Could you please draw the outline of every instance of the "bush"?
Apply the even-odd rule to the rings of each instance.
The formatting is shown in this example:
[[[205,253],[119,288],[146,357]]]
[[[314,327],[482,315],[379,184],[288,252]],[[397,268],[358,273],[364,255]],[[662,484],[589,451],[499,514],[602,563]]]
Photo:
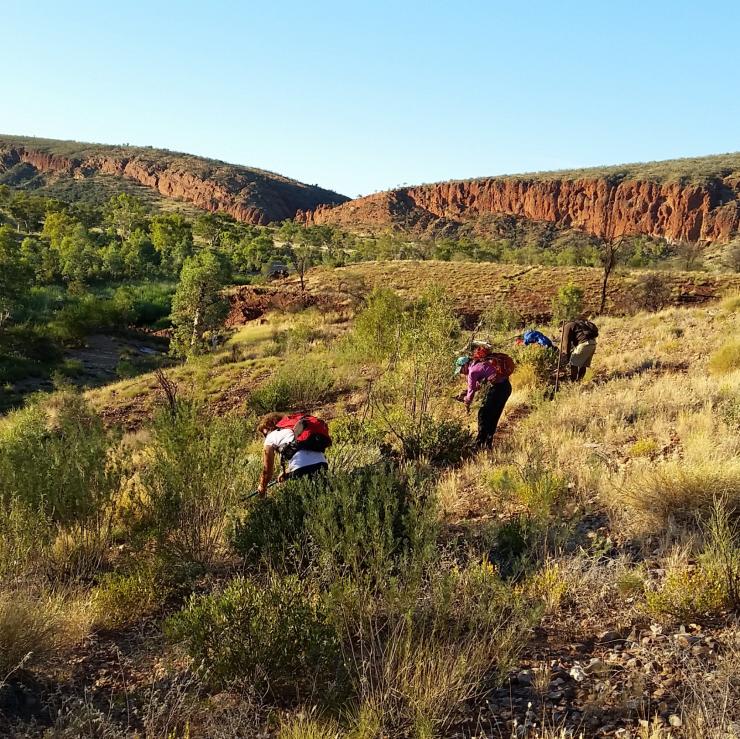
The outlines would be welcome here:
[[[300,410],[307,410],[325,401],[335,384],[331,370],[323,361],[304,359],[300,361],[292,361],[288,364],[283,364],[266,383],[254,390],[248,400],[249,407],[258,414],[262,414],[275,411]]]
[[[725,374],[740,369],[740,340],[736,339],[731,339],[718,350],[712,354],[709,363],[709,367],[712,374],[717,375]]]
[[[632,292],[633,302],[635,310],[643,310],[653,312],[661,310],[669,303],[671,295],[671,289],[664,276],[656,273],[645,273],[638,278]]]
[[[495,302],[480,316],[481,328],[485,331],[496,333],[505,333],[514,331],[524,325],[521,314],[513,307],[504,302]]]
[[[648,591],[645,595],[649,611],[656,616],[669,616],[685,622],[696,621],[710,614],[715,615],[725,607],[726,599],[721,580],[718,573],[699,568],[682,567],[669,571],[660,587],[657,591]]]
[[[96,568],[106,553],[111,534],[115,497],[119,490],[124,472],[114,453],[114,440],[105,430],[99,417],[93,413],[81,395],[71,391],[64,391],[55,395],[39,398],[28,407],[9,416],[0,433],[0,499],[4,512],[14,510],[16,515],[37,524],[46,537],[37,543],[41,549],[45,544],[54,549],[48,551],[60,568],[56,574],[63,576],[84,576]]]
[[[515,373],[512,377],[512,383],[518,386],[522,385],[526,386],[528,382],[522,382],[526,378],[532,378],[530,381],[531,385],[543,385],[551,382],[557,369],[558,359],[558,349],[541,347],[537,345],[519,346],[510,352],[517,365]]]
[[[405,418],[395,430],[400,439],[403,457],[408,460],[424,460],[435,467],[447,467],[458,464],[474,452],[474,439],[468,428],[454,418],[438,420],[429,415],[423,415],[415,421]]]
[[[352,330],[344,344],[344,351],[358,361],[382,361],[387,359],[399,350],[400,331],[404,321],[404,305],[402,299],[390,288],[377,288],[367,297],[364,307],[355,319]]]
[[[120,629],[131,625],[156,609],[166,596],[166,589],[163,583],[158,581],[152,568],[140,568],[129,574],[108,573],[104,575],[94,592],[93,599],[94,623],[96,628],[111,629]]]
[[[252,428],[241,420],[231,417],[209,418],[197,404],[183,401],[177,403],[174,412],[164,411],[157,416],[152,430],[153,438],[147,450],[141,480],[144,527],[154,536],[160,554],[166,558],[205,565],[213,563],[222,551],[227,514],[240,495],[253,487],[257,473],[244,453],[244,448],[251,436]]]
[[[382,584],[391,575],[418,569],[431,555],[436,535],[434,502],[424,483],[410,480],[399,471],[390,467],[374,466],[352,472],[332,475],[328,485],[311,481],[297,481],[283,485],[274,496],[258,500],[244,519],[236,525],[233,537],[234,547],[252,563],[264,557],[276,565],[294,565],[296,561],[309,560],[330,579],[345,575],[372,585]]]
[[[204,663],[213,679],[222,684],[237,678],[246,678],[277,693],[299,691],[301,686],[329,676],[338,663],[339,650],[337,641],[318,596],[309,591],[297,576],[280,577],[273,574],[264,582],[241,578],[234,579],[221,593],[203,596],[193,596],[183,610],[168,619],[165,624],[165,632],[172,641],[184,642],[189,653],[196,661]]]
[[[560,323],[577,318],[583,312],[584,300],[584,290],[571,282],[559,288],[557,295],[553,298],[552,305],[552,314],[553,322]]]
[[[49,334],[59,341],[71,343],[78,342],[86,336],[97,331],[102,331],[125,327],[131,317],[128,308],[115,299],[103,299],[88,294],[73,300],[56,313],[53,319],[49,324]]]

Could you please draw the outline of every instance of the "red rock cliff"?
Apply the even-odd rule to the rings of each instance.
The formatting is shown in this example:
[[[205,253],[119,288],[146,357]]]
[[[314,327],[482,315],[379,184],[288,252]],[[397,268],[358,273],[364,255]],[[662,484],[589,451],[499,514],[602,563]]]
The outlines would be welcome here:
[[[184,155],[134,149],[128,155],[119,147],[95,147],[94,153],[86,152],[81,155],[60,155],[26,145],[0,140],[0,172],[20,163],[28,163],[40,172],[53,175],[82,178],[97,174],[120,176],[153,189],[164,196],[180,199],[205,210],[225,212],[240,221],[262,225],[269,222],[294,217],[297,211],[314,208],[322,204],[344,202],[347,198],[331,191],[308,185],[271,173]]]
[[[616,181],[605,178],[564,179],[490,178],[410,187],[357,199],[336,207],[321,206],[309,213],[299,213],[298,218],[310,223],[323,223],[370,228],[396,225],[413,229],[418,223],[426,227],[436,219],[460,223],[490,214],[512,215],[579,229],[601,238],[611,239],[623,235],[643,234],[670,240],[725,242],[736,236],[740,228],[740,177],[733,175],[723,179],[719,177],[702,184],[683,185],[677,182],[661,182],[635,179]]]

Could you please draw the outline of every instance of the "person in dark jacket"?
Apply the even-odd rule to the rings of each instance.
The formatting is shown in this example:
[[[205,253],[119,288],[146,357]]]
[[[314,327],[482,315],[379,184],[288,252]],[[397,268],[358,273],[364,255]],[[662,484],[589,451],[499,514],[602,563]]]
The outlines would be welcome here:
[[[492,448],[493,440],[503,410],[512,392],[512,387],[508,377],[500,376],[495,363],[472,359],[466,355],[456,360],[456,374],[461,374],[467,378],[467,390],[459,395],[458,399],[464,402],[468,411],[478,390],[484,389],[485,394],[478,412],[478,431],[476,443],[479,448],[486,449]]]
[[[572,382],[578,382],[582,380],[591,362],[596,349],[596,339],[598,335],[598,329],[592,322],[584,319],[577,319],[565,323],[563,330],[563,344],[562,349],[565,358],[570,367],[570,377]]]

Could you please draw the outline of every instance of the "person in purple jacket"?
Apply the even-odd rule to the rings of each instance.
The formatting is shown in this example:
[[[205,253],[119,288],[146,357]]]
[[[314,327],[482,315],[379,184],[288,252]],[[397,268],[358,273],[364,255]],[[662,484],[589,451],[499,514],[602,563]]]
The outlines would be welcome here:
[[[456,373],[467,377],[467,389],[456,398],[464,402],[468,411],[478,390],[483,390],[484,394],[482,402],[478,412],[478,431],[476,443],[479,448],[488,449],[492,448],[493,439],[499,421],[506,403],[512,392],[512,388],[508,377],[499,376],[495,365],[488,361],[472,359],[465,355],[456,360]]]

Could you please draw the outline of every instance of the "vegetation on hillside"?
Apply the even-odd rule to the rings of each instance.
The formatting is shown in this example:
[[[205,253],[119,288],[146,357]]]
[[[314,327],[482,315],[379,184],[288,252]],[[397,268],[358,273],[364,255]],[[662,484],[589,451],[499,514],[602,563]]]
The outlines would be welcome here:
[[[624,179],[646,180],[660,182],[702,183],[734,176],[740,172],[740,151],[699,157],[688,157],[675,159],[604,166],[502,175],[500,177],[531,180],[602,178],[618,181]]]
[[[311,308],[246,327],[211,355],[174,369],[165,383],[169,400],[133,434],[105,423],[86,398],[67,388],[0,419],[0,646],[0,696],[36,696],[29,714],[5,709],[0,730],[31,735],[78,735],[91,726],[104,735],[329,737],[518,735],[514,719],[534,738],[554,726],[591,735],[607,724],[638,730],[640,719],[653,723],[653,737],[663,737],[680,720],[688,737],[718,737],[740,718],[736,685],[723,677],[738,667],[729,615],[737,608],[740,541],[736,519],[740,369],[733,337],[738,329],[737,297],[710,306],[600,319],[599,350],[583,386],[566,386],[550,401],[553,366],[538,347],[514,348],[510,334],[525,327],[511,306],[489,300],[478,331],[516,357],[513,394],[492,455],[469,454],[470,421],[456,401],[451,360],[470,334],[459,326],[449,297],[437,289],[406,300],[385,287],[365,295],[351,324],[343,313]],[[308,408],[331,421],[331,489],[298,481],[278,486],[267,499],[243,499],[256,483],[261,453],[254,412]],[[232,384],[231,369],[256,373],[233,414],[206,400],[207,383]],[[538,326],[554,336],[558,326]]]

